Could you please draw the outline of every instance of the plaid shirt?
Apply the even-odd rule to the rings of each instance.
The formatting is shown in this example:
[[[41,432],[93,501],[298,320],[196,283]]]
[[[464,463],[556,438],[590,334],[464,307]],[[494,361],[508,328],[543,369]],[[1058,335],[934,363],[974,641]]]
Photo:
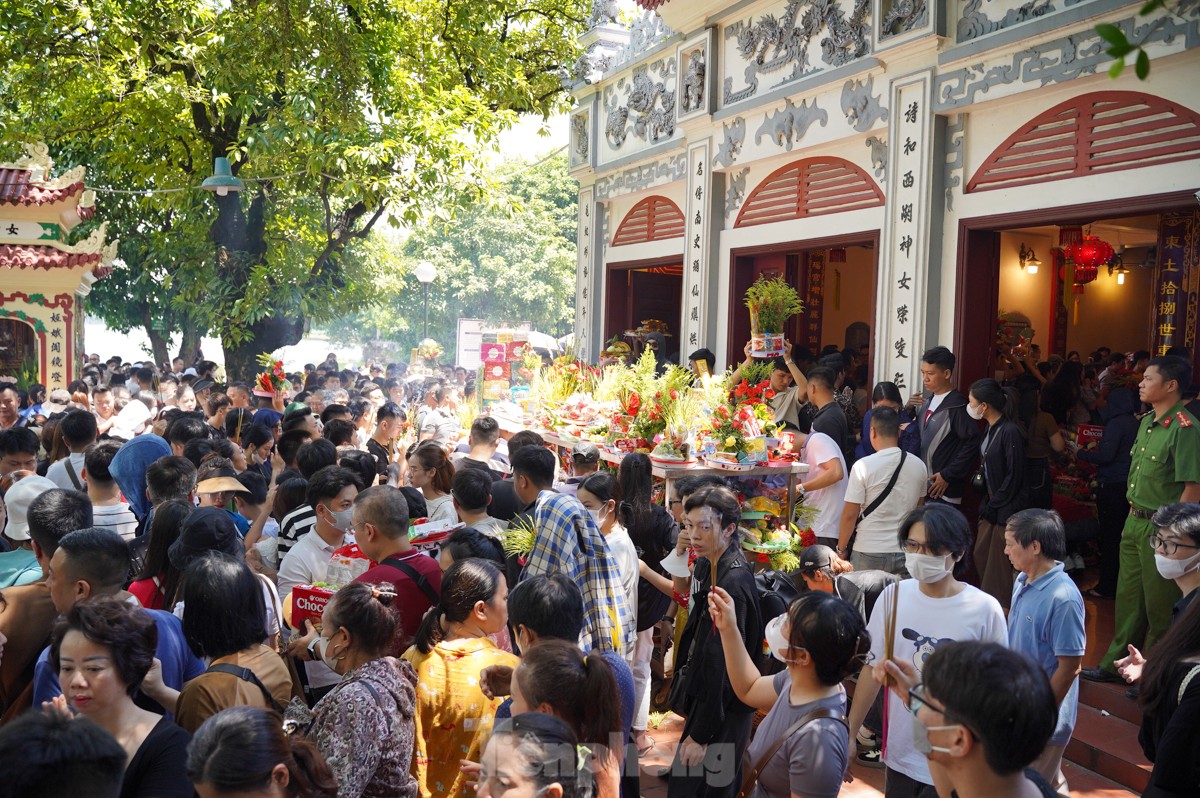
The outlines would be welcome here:
[[[584,624],[579,644],[583,650],[615,651],[628,661],[632,659],[636,635],[634,608],[629,606],[622,584],[616,560],[595,522],[574,496],[543,491],[536,502],[533,520],[538,533],[521,578],[560,572],[572,579],[582,589],[584,605]]]

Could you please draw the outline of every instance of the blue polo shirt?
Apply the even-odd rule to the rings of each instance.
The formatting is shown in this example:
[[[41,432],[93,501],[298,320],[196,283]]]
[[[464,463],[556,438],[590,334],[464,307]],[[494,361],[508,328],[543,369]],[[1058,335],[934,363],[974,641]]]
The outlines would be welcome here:
[[[1084,604],[1079,589],[1065,571],[1063,562],[1056,562],[1055,567],[1030,583],[1024,573],[1019,574],[1015,583],[1008,622],[1009,647],[1028,656],[1044,670],[1049,678],[1058,668],[1058,656],[1082,656],[1086,649],[1085,618]],[[1070,739],[1076,720],[1079,689],[1079,681],[1077,676],[1060,707],[1057,727],[1047,744],[1066,745]]]

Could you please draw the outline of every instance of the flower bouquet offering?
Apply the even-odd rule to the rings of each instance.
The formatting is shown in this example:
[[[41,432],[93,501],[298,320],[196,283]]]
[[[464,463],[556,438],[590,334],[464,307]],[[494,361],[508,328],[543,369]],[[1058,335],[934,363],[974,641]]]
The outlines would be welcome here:
[[[761,276],[747,290],[744,301],[750,313],[751,325],[751,356],[757,358],[773,358],[784,353],[784,327],[789,317],[803,312],[804,306],[796,289],[781,278],[768,278]]]
[[[292,388],[291,383],[286,379],[282,360],[275,360],[268,352],[258,355],[257,363],[266,370],[257,375],[252,392],[257,396],[271,398],[278,396],[285,398]]]
[[[511,521],[502,538],[502,547],[506,557],[515,557],[522,568],[526,563],[529,555],[533,548],[537,532],[536,528],[531,520],[526,517],[519,516]]]
[[[421,341],[416,350],[418,358],[422,361],[424,365],[430,368],[436,368],[438,359],[445,353],[443,347],[437,342],[429,337]]]

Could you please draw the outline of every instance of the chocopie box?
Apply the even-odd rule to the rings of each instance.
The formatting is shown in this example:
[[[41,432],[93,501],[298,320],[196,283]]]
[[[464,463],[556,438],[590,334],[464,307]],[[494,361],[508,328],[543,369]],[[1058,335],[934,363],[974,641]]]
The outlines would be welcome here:
[[[316,625],[320,625],[323,612],[326,606],[336,591],[328,587],[309,585],[297,585],[291,592],[292,607],[291,624],[293,629],[301,630],[305,629],[305,621],[310,620]]]
[[[523,359],[528,342],[526,341],[512,341],[505,344],[507,361],[512,362],[519,361]]]
[[[489,363],[484,364],[484,377],[485,381],[506,381],[510,379],[511,375],[510,363]]]
[[[495,342],[489,343],[485,342],[481,344],[481,358],[484,364],[508,363],[508,355],[508,344]]]

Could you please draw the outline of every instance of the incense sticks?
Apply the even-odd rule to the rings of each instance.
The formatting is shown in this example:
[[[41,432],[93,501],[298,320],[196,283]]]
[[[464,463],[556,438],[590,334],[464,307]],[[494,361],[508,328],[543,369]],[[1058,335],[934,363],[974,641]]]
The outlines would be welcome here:
[[[899,584],[893,584],[890,590],[886,590],[882,598],[884,603],[884,663],[892,660],[894,656],[895,635],[898,609]],[[890,686],[892,678],[884,668],[883,686]]]

